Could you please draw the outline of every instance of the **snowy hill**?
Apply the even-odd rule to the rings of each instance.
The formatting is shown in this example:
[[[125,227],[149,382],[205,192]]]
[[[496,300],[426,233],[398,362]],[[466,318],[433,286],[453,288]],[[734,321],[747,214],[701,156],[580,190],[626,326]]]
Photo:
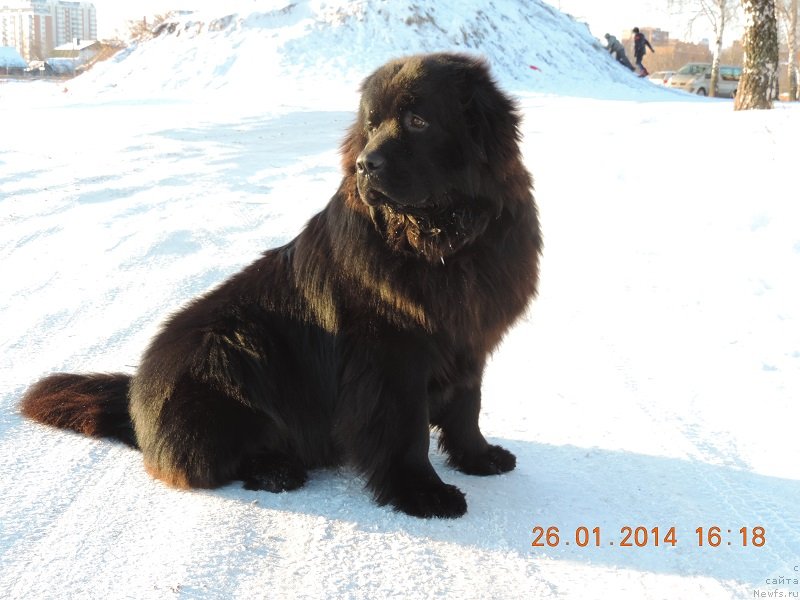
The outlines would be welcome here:
[[[380,0],[311,0],[292,2],[259,3],[255,13],[252,2],[226,3],[225,10],[238,12],[202,11],[177,13],[156,28],[157,38],[136,46],[84,78],[93,90],[122,88],[125,93],[207,93],[212,90],[223,90],[241,95],[242,90],[283,97],[293,94],[302,96],[335,86],[352,89],[365,75],[390,58],[420,52],[450,50],[480,54],[488,58],[500,82],[515,88],[562,93],[585,93],[587,87],[607,95],[630,94],[631,87],[641,93],[665,92],[637,79],[613,61],[586,27],[542,1],[492,0],[419,0],[409,3]],[[299,71],[314,75],[314,88],[295,89],[290,83]]]
[[[583,26],[536,0],[373,2],[225,2],[225,10],[181,15],[161,34],[67,84],[0,82],[0,474],[0,599],[132,599],[367,598],[637,600],[788,598],[800,596],[800,462],[800,238],[796,147],[800,134],[800,106],[783,104],[772,111],[733,113],[730,101],[703,99],[651,86],[610,61]],[[535,179],[546,243],[540,295],[527,318],[511,331],[487,367],[480,424],[488,437],[517,454],[517,470],[494,479],[471,477],[450,469],[432,441],[431,460],[443,479],[466,492],[470,511],[458,521],[423,521],[375,506],[351,471],[315,470],[302,490],[277,495],[243,490],[237,482],[219,490],[177,492],[147,477],[137,451],[24,422],[16,406],[27,384],[51,371],[133,371],[147,342],[170,312],[297,232],[333,193],[340,180],[338,144],[354,116],[356,81],[390,55],[447,48],[482,52],[521,105],[524,157]],[[558,542],[533,531],[558,526]]]

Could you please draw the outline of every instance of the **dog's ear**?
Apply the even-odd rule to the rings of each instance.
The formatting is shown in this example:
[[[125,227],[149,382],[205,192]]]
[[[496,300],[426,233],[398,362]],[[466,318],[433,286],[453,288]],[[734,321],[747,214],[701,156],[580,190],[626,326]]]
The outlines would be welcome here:
[[[502,92],[495,83],[486,64],[476,59],[465,71],[463,93],[466,120],[476,154],[480,161],[486,164],[500,165],[509,160],[515,160],[518,155],[518,147],[516,143],[510,144],[509,139],[519,143],[520,137],[518,126],[520,119],[515,102]]]

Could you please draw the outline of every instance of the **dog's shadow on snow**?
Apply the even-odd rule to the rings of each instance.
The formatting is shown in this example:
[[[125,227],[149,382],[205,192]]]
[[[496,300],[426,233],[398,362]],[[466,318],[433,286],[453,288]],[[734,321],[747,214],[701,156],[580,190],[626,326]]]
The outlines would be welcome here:
[[[346,522],[371,533],[401,531],[412,536],[471,547],[478,551],[533,559],[542,557],[665,574],[708,577],[762,585],[768,577],[790,574],[800,559],[800,518],[797,511],[800,482],[755,474],[730,467],[616,451],[552,445],[494,438],[489,441],[502,445],[517,454],[518,466],[513,472],[495,477],[475,477],[462,474],[446,466],[443,455],[432,449],[432,462],[444,481],[457,485],[467,494],[468,514],[457,520],[417,519],[374,504],[357,476],[347,471],[314,471],[303,490],[279,494],[246,491],[235,484],[213,492],[231,501],[255,503],[262,509],[304,513]],[[558,538],[537,535],[539,526],[546,533],[550,527],[558,527]],[[632,531],[625,546],[627,527]]]

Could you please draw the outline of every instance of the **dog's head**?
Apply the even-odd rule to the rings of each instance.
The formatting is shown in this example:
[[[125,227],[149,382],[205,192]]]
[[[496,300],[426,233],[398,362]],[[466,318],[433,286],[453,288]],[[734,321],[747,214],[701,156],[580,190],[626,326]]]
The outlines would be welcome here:
[[[507,202],[508,173],[526,172],[521,165],[518,146],[518,116],[513,102],[496,87],[486,66],[481,60],[458,54],[429,54],[395,60],[378,69],[363,82],[359,114],[342,145],[345,174],[355,177],[358,199],[367,206],[378,227],[403,234],[415,252],[425,254],[424,241],[441,246],[430,258],[443,258],[481,232],[491,216],[498,216]],[[521,185],[530,187],[529,177]]]

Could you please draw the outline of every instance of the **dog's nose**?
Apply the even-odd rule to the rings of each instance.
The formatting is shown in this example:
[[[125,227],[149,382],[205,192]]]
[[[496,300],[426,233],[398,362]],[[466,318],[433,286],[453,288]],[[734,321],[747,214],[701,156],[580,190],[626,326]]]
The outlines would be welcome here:
[[[359,173],[368,175],[376,173],[384,167],[386,161],[382,154],[376,151],[372,151],[368,152],[364,151],[357,157],[356,166]]]

